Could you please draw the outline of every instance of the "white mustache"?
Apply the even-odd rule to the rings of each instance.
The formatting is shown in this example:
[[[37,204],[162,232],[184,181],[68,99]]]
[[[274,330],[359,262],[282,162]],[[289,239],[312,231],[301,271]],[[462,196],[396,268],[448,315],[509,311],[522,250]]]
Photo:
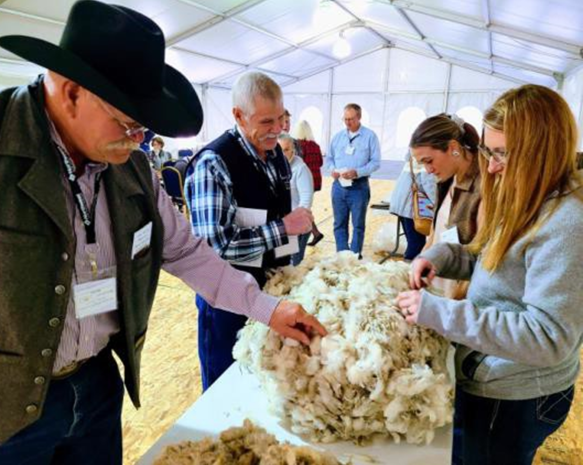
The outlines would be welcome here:
[[[280,134],[274,134],[270,133],[264,136],[259,139],[260,141],[264,141],[270,139],[277,139],[279,135]]]
[[[135,142],[130,140],[124,139],[125,140],[115,141],[117,142],[112,142],[106,145],[106,150],[120,150],[124,149],[133,150],[138,150],[139,148],[139,144]]]

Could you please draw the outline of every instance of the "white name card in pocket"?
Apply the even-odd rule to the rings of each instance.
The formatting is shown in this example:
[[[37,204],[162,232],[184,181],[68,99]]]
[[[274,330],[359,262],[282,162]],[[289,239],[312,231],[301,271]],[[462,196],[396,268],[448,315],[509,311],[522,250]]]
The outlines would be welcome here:
[[[150,222],[134,233],[132,249],[131,257],[132,259],[143,250],[149,247],[151,243],[152,231],[152,222]]]
[[[241,207],[238,207],[235,215],[235,224],[240,227],[253,227],[265,225],[267,221],[267,210]],[[232,261],[231,264],[248,267],[257,268],[262,268],[263,257],[262,255],[255,259],[246,261],[244,260]]]
[[[298,236],[288,236],[288,240],[289,240],[288,244],[278,247],[274,250],[276,259],[277,258],[283,257],[295,254],[299,252],[299,245]]]
[[[454,227],[449,229],[442,232],[440,238],[441,242],[456,244],[460,244],[458,231],[457,227]]]

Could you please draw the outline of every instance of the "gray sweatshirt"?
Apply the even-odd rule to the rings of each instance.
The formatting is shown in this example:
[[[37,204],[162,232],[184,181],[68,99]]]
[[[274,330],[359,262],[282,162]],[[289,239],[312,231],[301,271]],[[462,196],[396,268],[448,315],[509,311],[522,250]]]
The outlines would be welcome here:
[[[460,245],[439,243],[421,255],[434,264],[440,277],[471,280],[466,300],[456,301],[436,296],[426,291],[422,291],[417,324],[431,328],[457,344],[456,355],[456,380],[467,393],[495,399],[522,400],[553,394],[566,389],[575,383],[579,368],[579,353],[583,338],[583,202],[572,193],[560,198],[560,205],[534,233],[528,234],[513,245],[496,271],[491,274],[482,268],[479,258],[471,254]],[[547,210],[557,198],[547,201]]]

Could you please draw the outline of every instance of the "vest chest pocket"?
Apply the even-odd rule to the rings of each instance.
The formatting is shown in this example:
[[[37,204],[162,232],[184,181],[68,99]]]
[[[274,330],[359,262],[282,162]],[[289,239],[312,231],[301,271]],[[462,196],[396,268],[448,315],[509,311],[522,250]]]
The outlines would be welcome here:
[[[0,365],[5,364],[16,364],[22,362],[23,358],[23,354],[17,353],[11,351],[7,351],[0,348]]]
[[[33,233],[18,232],[16,231],[0,228],[0,247],[5,246],[17,246],[19,245],[33,247],[37,246],[42,246],[44,242],[48,239],[46,236]]]

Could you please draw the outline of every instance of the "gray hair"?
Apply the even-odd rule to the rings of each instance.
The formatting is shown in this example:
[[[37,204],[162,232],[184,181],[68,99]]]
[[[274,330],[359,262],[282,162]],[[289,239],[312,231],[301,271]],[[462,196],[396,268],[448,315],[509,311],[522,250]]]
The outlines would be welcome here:
[[[281,132],[278,136],[278,141],[281,141],[286,140],[291,141],[293,149],[294,149],[294,155],[296,155],[297,154],[295,141],[293,137],[288,133],[284,132]]]
[[[305,140],[314,141],[314,137],[313,132],[310,125],[306,120],[302,120],[297,124],[292,132],[292,136],[296,139],[301,140]]]
[[[247,72],[239,77],[234,84],[232,88],[232,99],[233,107],[239,107],[246,115],[251,115],[255,110],[254,106],[256,98],[259,97],[275,102],[281,101],[283,97],[281,89],[275,81],[265,74],[258,72]]]

